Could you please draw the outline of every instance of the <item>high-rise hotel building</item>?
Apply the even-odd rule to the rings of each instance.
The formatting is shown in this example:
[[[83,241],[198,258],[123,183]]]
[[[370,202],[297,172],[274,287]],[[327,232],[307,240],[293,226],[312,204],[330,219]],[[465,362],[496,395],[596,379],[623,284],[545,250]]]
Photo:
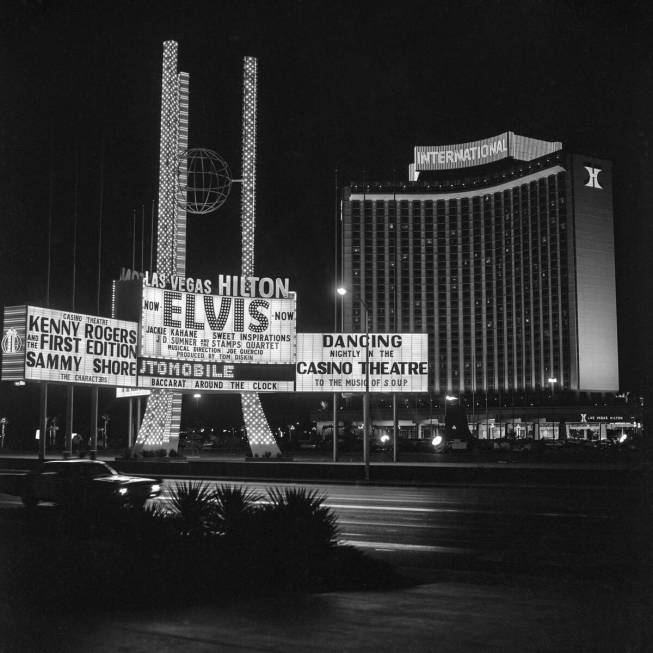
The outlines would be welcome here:
[[[415,148],[407,182],[355,182],[344,189],[342,201],[342,282],[352,291],[344,298],[344,330],[364,331],[362,296],[369,310],[369,330],[377,332],[428,332],[433,391],[437,393],[552,389],[588,392],[617,392],[618,372],[611,162],[566,151],[560,143],[537,140],[507,132],[495,137],[462,144]]]

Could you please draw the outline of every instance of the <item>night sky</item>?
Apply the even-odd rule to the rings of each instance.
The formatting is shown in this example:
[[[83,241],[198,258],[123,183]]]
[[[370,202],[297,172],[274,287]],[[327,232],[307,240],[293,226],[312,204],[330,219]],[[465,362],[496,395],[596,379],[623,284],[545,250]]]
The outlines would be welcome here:
[[[137,212],[136,264],[141,260],[141,214],[145,212],[144,264],[149,267],[150,209],[157,192],[162,41],[179,41],[179,69],[190,73],[190,145],[213,149],[228,161],[236,178],[240,176],[240,140],[242,56],[259,57],[258,194],[256,272],[262,276],[287,276],[298,293],[298,331],[329,331],[333,324],[333,245],[336,168],[339,184],[355,179],[406,179],[413,146],[456,143],[492,136],[508,130],[534,138],[560,141],[572,151],[608,158],[614,161],[616,259],[621,389],[645,393],[650,354],[652,197],[651,163],[653,79],[652,12],[645,3],[547,2],[148,2],[54,2],[27,0],[3,3],[0,12],[0,216],[0,303],[45,305],[49,216],[52,221],[51,307],[72,308],[73,218],[77,209],[79,223],[76,310],[95,314],[100,208],[102,203],[101,314],[109,313],[110,280],[133,261],[133,213]],[[237,186],[217,214],[189,217],[188,275],[210,278],[240,272],[239,190]],[[1,385],[0,410],[19,423],[16,405],[36,405],[37,390]],[[102,392],[103,410],[120,411],[108,390]],[[293,413],[288,398],[281,413]]]

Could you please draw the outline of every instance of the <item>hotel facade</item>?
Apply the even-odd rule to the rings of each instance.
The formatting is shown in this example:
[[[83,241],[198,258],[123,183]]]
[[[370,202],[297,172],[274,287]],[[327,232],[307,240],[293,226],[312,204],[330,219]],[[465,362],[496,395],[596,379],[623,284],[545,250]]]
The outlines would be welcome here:
[[[415,162],[410,166],[408,183],[375,182],[353,183],[344,190],[342,205],[343,283],[353,291],[344,299],[344,330],[363,331],[363,297],[369,309],[370,331],[427,332],[434,393],[504,390],[536,390],[556,385],[556,389],[586,392],[616,392],[619,388],[618,370],[611,162],[602,159],[565,152],[561,143],[536,140],[507,132],[491,139],[458,145],[415,148]]]
[[[476,435],[490,438],[488,395],[501,411],[511,403],[513,424],[520,402],[531,422],[556,422],[557,417],[535,417],[534,404],[552,405],[564,396],[578,399],[568,418],[580,422],[594,396],[615,396],[619,389],[613,219],[612,163],[597,157],[569,152],[560,142],[543,141],[507,132],[494,137],[462,144],[415,147],[407,181],[355,181],[342,189],[340,282],[351,291],[342,300],[342,320],[344,331],[363,332],[366,305],[370,332],[421,332],[429,334],[430,391],[443,407],[445,395],[469,396],[468,415],[485,399],[485,429],[476,428]]]

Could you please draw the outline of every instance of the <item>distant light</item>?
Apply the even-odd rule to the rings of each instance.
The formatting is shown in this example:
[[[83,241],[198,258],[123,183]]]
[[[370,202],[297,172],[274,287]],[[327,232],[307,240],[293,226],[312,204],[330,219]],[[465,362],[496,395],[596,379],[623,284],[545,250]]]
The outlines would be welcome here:
[[[337,293],[342,296],[346,295],[347,293],[347,289],[343,287],[339,287],[338,289],[337,287]]]
[[[627,434],[623,433],[622,434],[619,439],[619,443],[624,443],[627,439],[628,438]]]
[[[151,487],[151,492],[158,492],[161,490],[161,486],[158,484],[153,484]]]
[[[557,378],[553,377],[549,377],[551,378],[548,378],[548,382],[551,383],[555,383],[557,382]]]
[[[390,436],[386,434],[384,434],[380,439],[381,442],[384,443],[388,442],[390,440]]]
[[[192,396],[196,399],[201,398],[201,394],[197,394],[197,393]]]
[[[26,382],[24,381],[15,381],[14,384],[14,386],[25,386],[26,384]]]
[[[435,447],[439,446],[442,442],[443,440],[442,436],[438,435],[436,435],[433,439],[432,441],[432,445]]]
[[[118,493],[123,496],[127,494],[128,491],[127,488],[119,488]]]
[[[456,401],[457,399],[457,397],[449,395],[445,395],[445,400],[448,401]]]

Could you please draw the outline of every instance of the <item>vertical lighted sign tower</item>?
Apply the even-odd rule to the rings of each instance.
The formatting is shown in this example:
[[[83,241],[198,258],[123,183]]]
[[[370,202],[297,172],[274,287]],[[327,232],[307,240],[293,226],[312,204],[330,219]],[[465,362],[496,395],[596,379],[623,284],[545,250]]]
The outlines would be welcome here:
[[[186,192],[188,171],[185,155],[188,149],[188,115],[189,79],[187,73],[177,72],[177,42],[167,40],[164,44],[160,148],[159,201],[157,227],[157,244],[156,271],[167,276],[175,275],[181,278],[185,276],[186,258]],[[242,231],[242,276],[254,276],[254,238],[255,228],[257,63],[255,58],[245,57],[244,64],[241,225]],[[145,415],[136,440],[136,449],[177,449],[182,405],[181,394],[166,390],[151,390]],[[271,432],[257,393],[242,393],[243,417],[252,454],[259,457],[269,456],[276,457],[280,451]]]
[[[256,133],[257,89],[257,59],[252,57],[244,57],[243,86],[242,166],[241,224],[242,238],[242,277],[254,276],[254,258],[256,199]],[[241,393],[243,414],[248,440],[253,455],[261,457],[269,455],[275,457],[281,453],[271,432],[257,393]]]
[[[167,275],[185,276],[186,258],[186,204],[179,196],[186,187],[186,170],[183,155],[188,147],[189,99],[189,77],[187,73],[177,71],[177,54],[178,44],[174,41],[165,41],[163,49],[163,58],[160,153],[159,190],[157,229],[156,270]],[[136,441],[136,447],[142,449],[177,449],[181,416],[182,394],[164,390],[152,390],[147,403],[147,408]]]

